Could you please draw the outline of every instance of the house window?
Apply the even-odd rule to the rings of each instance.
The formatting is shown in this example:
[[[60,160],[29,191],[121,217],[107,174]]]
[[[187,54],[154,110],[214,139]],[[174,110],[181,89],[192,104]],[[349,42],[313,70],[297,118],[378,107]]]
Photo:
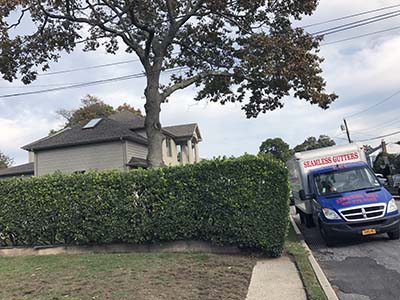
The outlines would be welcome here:
[[[170,138],[166,138],[166,143],[167,155],[168,157],[172,157],[172,153],[171,140]]]

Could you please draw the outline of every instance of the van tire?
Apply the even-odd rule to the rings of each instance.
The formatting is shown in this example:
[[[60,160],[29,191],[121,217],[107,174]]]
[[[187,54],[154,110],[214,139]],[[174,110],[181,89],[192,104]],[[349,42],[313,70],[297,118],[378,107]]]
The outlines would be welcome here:
[[[400,237],[400,229],[398,229],[398,230],[390,232],[387,233],[389,237],[390,240],[398,240]]]
[[[328,238],[326,234],[325,229],[321,222],[320,221],[318,222],[320,234],[323,240],[327,247],[331,247],[335,245],[334,241],[330,238]]]
[[[311,228],[315,226],[314,219],[313,221],[313,216],[309,214],[304,214],[305,221],[305,225],[307,228]]]

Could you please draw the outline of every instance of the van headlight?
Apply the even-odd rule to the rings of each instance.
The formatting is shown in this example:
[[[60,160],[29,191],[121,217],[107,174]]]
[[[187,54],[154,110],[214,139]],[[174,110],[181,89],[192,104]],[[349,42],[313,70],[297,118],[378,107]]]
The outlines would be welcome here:
[[[339,215],[333,210],[327,208],[323,208],[322,210],[325,217],[330,220],[339,220],[341,219]]]
[[[394,199],[392,198],[388,203],[387,209],[387,213],[390,213],[398,210],[398,208]]]

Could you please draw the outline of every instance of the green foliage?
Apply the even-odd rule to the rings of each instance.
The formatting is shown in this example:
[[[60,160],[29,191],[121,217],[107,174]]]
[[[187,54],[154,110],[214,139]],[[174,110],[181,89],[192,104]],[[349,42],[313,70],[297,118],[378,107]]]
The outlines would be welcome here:
[[[296,233],[293,228],[293,226],[289,226],[288,234],[286,244],[285,246],[287,253],[293,257],[295,261],[307,293],[307,300],[326,300],[327,298],[317,278],[309,260],[309,254],[301,243]]]
[[[123,104],[117,107],[116,112],[128,111],[134,114],[139,116],[143,116],[141,111],[140,109],[136,109],[130,105],[124,102]]]
[[[320,135],[318,139],[314,137],[309,137],[302,143],[293,148],[294,152],[299,152],[304,151],[317,149],[336,145],[335,141],[328,136],[326,135]]]
[[[67,120],[65,127],[68,127],[76,125],[81,125],[90,120],[96,118],[108,117],[116,112],[129,111],[137,115],[141,116],[141,112],[139,109],[135,109],[127,103],[120,105],[116,110],[112,106],[105,103],[97,97],[90,95],[86,95],[81,101],[82,105],[79,109],[73,110],[66,110],[64,109],[57,111],[57,114],[61,116]],[[50,136],[58,131],[51,130]]]
[[[259,154],[270,154],[275,158],[284,162],[285,162],[289,159],[292,154],[292,149],[291,151],[289,145],[280,138],[276,138],[272,139],[271,138],[266,140],[261,144]]]
[[[2,169],[10,167],[13,163],[14,162],[12,158],[11,158],[0,151],[0,169]]]
[[[393,170],[394,173],[400,173],[400,156],[398,156],[394,154],[387,154],[388,161],[390,166],[387,165],[386,164],[383,158],[382,153],[379,153],[374,162],[373,165],[374,172],[383,174],[384,176],[391,175],[390,172],[390,167],[391,165],[394,169]]]
[[[285,97],[290,94],[326,109],[338,97],[334,94],[325,92],[326,83],[322,76],[321,64],[323,60],[319,55],[320,36],[313,36],[301,28],[294,26],[293,21],[302,19],[303,15],[311,15],[317,7],[318,0],[233,1],[199,0],[161,1],[157,0],[139,1],[82,1],[76,0],[62,1],[2,0],[0,12],[0,63],[0,72],[5,80],[11,81],[19,77],[26,84],[36,79],[38,72],[49,70],[51,61],[57,61],[64,50],[67,54],[75,50],[94,51],[102,48],[109,54],[119,54],[119,50],[135,54],[144,68],[144,73],[147,77],[146,98],[146,108],[151,114],[150,104],[156,105],[155,110],[174,92],[194,84],[200,89],[196,98],[219,102],[241,102],[247,117],[255,117],[260,113],[281,108]],[[174,74],[166,84],[160,82],[161,70],[179,68],[180,72]],[[29,29],[24,28],[24,24],[30,24]]]
[[[124,172],[108,172],[66,175],[58,174],[43,177],[15,178],[0,181],[0,245],[89,244],[100,244],[117,242],[140,243],[194,239],[209,241],[215,244],[228,245],[259,249],[272,256],[279,256],[282,252],[288,221],[289,199],[288,174],[283,163],[270,158],[247,155],[236,159],[219,159],[203,162],[195,165]]]

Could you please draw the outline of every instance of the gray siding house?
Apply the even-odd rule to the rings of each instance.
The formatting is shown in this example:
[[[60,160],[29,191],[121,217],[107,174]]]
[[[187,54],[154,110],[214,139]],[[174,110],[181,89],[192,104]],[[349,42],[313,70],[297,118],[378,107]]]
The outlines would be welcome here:
[[[147,166],[147,140],[144,125],[144,118],[127,111],[123,111],[106,118],[101,118],[92,120],[82,126],[76,126],[64,129],[55,134],[21,147],[29,152],[30,162],[25,168],[29,168],[30,173],[21,174],[17,172],[19,166],[0,171],[0,178],[14,176],[27,176],[31,175],[40,176],[57,172],[68,173],[74,173],[91,171],[116,170],[126,170]],[[198,145],[202,138],[197,124],[186,124],[175,126],[163,127],[164,140],[162,146],[163,158],[165,165],[175,165],[199,162],[199,149]]]

